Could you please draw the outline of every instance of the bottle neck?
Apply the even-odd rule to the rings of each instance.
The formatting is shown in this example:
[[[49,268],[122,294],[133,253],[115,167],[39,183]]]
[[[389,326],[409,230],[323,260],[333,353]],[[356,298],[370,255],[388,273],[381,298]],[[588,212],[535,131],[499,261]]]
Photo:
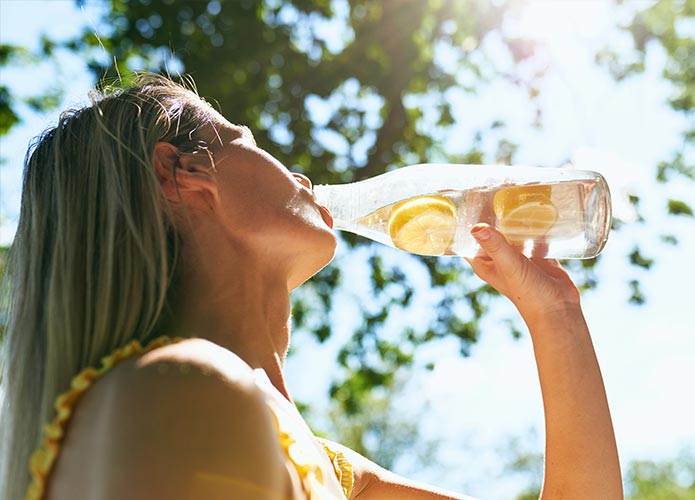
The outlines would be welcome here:
[[[351,184],[329,185],[317,185],[313,187],[316,198],[318,204],[325,206],[330,211],[333,218],[334,229],[338,230],[342,230],[346,229],[350,221],[354,220],[360,216],[360,187],[357,182]]]

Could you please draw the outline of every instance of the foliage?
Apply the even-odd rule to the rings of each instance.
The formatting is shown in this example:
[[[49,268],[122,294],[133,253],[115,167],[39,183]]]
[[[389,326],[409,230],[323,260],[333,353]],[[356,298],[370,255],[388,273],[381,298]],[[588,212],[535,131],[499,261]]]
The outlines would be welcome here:
[[[27,106],[31,111],[41,113],[55,109],[59,104],[63,93],[61,89],[52,87],[37,95],[20,95],[11,92],[7,85],[0,85],[0,137],[8,133],[13,127],[19,123],[23,106]],[[0,44],[0,68],[5,67],[25,68],[35,64],[40,61],[42,57],[48,54],[34,54],[24,47],[6,44]]]
[[[358,414],[347,414],[337,400],[330,400],[328,414],[329,424],[326,429],[327,435],[363,455],[369,457],[387,470],[398,470],[404,474],[422,471],[432,466],[441,467],[437,460],[437,455],[440,442],[434,439],[425,439],[419,432],[418,422],[427,411],[425,405],[414,408],[415,414],[403,412],[404,405],[402,399],[412,397],[411,393],[405,390],[406,378],[411,374],[401,371],[397,380],[383,386],[378,391],[370,391],[363,399],[363,406]],[[403,463],[404,456],[408,458],[408,464]]]
[[[511,475],[520,475],[524,477],[526,484],[514,499],[517,500],[537,500],[540,495],[543,480],[544,458],[543,453],[537,450],[538,436],[535,429],[531,429],[526,435],[512,437],[507,447],[503,450],[502,457],[502,461],[506,464],[504,473]]]
[[[683,115],[687,124],[682,136],[682,144],[674,151],[671,159],[660,163],[656,166],[655,179],[662,184],[674,177],[695,181],[695,29],[695,0],[658,0],[645,9],[637,11],[636,15],[622,27],[630,35],[633,45],[632,50],[621,50],[620,54],[611,49],[605,49],[597,54],[596,61],[607,68],[616,80],[621,81],[644,71],[646,66],[646,60],[650,53],[658,50],[663,51],[666,60],[662,72],[663,79],[671,84],[672,91],[668,103],[673,110]],[[693,217],[693,206],[695,199],[667,199],[667,214]],[[661,236],[669,238],[670,234]]]
[[[673,460],[659,462],[647,460],[630,462],[626,474],[627,500],[695,500],[695,455],[691,453],[684,452]]]
[[[154,5],[149,1],[109,0],[99,34],[90,29],[66,46],[89,56],[89,66],[102,83],[127,83],[133,70],[191,74],[201,96],[213,96],[220,111],[232,121],[250,125],[259,144],[293,170],[307,174],[316,183],[353,182],[401,165],[427,161],[434,157],[460,162],[441,151],[437,134],[453,124],[453,115],[444,92],[457,84],[462,70],[474,75],[478,85],[502,75],[477,47],[503,24],[504,2],[452,1],[288,1],[189,2],[165,0]],[[478,338],[478,323],[492,295],[489,287],[481,287],[467,267],[457,260],[413,259],[429,273],[431,288],[442,296],[426,328],[405,330],[398,338],[388,339],[381,335],[386,324],[410,308],[415,286],[387,249],[373,248],[369,262],[372,296],[356,301],[363,319],[339,352],[337,374],[330,393],[348,415],[357,415],[372,403],[370,392],[377,387],[389,387],[399,370],[412,364],[417,346],[451,336],[458,338],[464,355]],[[337,261],[293,296],[293,318],[296,331],[310,331],[320,343],[333,335],[331,315],[336,293],[346,272]],[[511,163],[516,145],[502,139],[496,155]],[[518,60],[525,58],[516,40],[509,39],[509,52]],[[456,65],[443,65],[438,59],[438,50],[448,50]],[[473,143],[465,159],[482,162],[485,158]],[[347,247],[365,246],[364,240],[346,235]],[[418,102],[428,99],[426,117]]]
[[[632,47],[619,49],[606,48],[596,53],[596,62],[606,68],[616,81],[621,82],[645,71],[649,55],[660,50],[666,56],[662,72],[663,79],[671,84],[672,93],[668,101],[669,106],[684,117],[687,124],[683,132],[681,145],[673,151],[671,158],[656,165],[655,178],[658,183],[665,183],[674,178],[678,178],[688,181],[695,181],[695,33],[695,0],[658,0],[642,8],[636,8],[634,3],[617,0],[616,4],[625,6],[628,12],[634,11],[634,15],[627,17],[621,27],[632,42]],[[692,217],[695,198],[689,197],[685,199],[665,199],[665,212],[672,216]],[[628,281],[630,303],[637,305],[645,304],[646,298],[639,279],[633,278]],[[641,255],[640,250],[636,248],[628,257],[630,264],[648,270],[655,259]],[[639,209],[639,198],[635,195],[631,201],[636,211],[638,224],[646,221]],[[658,238],[666,244],[677,244],[677,239],[673,234],[661,233]],[[577,267],[578,263],[571,263],[570,267]],[[616,220],[616,229],[622,223]]]
[[[0,86],[0,135],[6,134],[11,128],[19,122],[19,118],[13,108],[12,96],[6,86]]]
[[[624,468],[623,479],[626,500],[695,500],[695,456],[692,450],[683,449],[678,455],[672,458],[659,461],[645,460],[630,461]],[[506,473],[523,475],[526,485],[514,500],[538,500],[541,491],[543,475],[543,454],[528,441],[528,436],[513,438],[502,458],[507,464]],[[532,432],[533,442],[537,441]]]
[[[0,46],[0,66],[27,64],[67,48],[82,55],[100,84],[128,84],[135,70],[191,74],[201,95],[215,98],[214,104],[231,121],[250,125],[259,144],[293,170],[307,174],[315,183],[341,183],[363,179],[403,165],[436,160],[462,163],[513,162],[517,146],[505,138],[502,118],[479,132],[463,154],[453,155],[441,149],[441,138],[455,121],[446,91],[456,86],[472,93],[500,77],[527,90],[531,107],[539,92],[542,69],[514,75],[514,67],[499,68],[483,48],[489,40],[498,41],[513,65],[522,65],[534,56],[534,43],[509,36],[504,29],[505,16],[514,15],[515,1],[420,0],[289,0],[188,1],[178,0],[103,0],[103,16],[96,32],[92,26],[72,41],[56,42],[43,37],[39,54],[31,54],[19,47]],[[469,268],[457,260],[406,257],[376,245],[367,249],[370,293],[354,300],[363,321],[357,324],[339,351],[331,394],[342,411],[355,418],[374,404],[374,388],[392,388],[400,371],[414,364],[417,347],[452,337],[458,339],[463,356],[479,338],[478,324],[496,293],[473,278]],[[663,76],[675,85],[671,106],[694,122],[692,107],[695,86],[693,40],[679,34],[680,19],[693,19],[693,0],[674,2],[660,0],[625,26],[636,42],[631,60],[623,61],[619,55],[605,50],[598,58],[619,80],[643,69],[648,43],[659,43],[670,57]],[[334,337],[333,312],[338,291],[352,270],[342,265],[349,260],[338,259],[293,296],[294,330],[309,332],[321,343]],[[412,309],[419,289],[407,268],[425,270],[430,291],[439,298],[425,327],[407,327],[393,337],[383,335],[389,324]],[[59,90],[49,89],[44,95],[19,97],[0,86],[0,137],[19,121],[22,106],[44,111],[59,102]],[[695,179],[692,162],[694,129],[685,132],[683,148],[657,167],[657,180],[666,182],[674,175]],[[593,271],[598,259],[569,263],[584,289],[594,288],[598,280]],[[690,200],[669,200],[668,212],[683,217],[693,216]],[[654,260],[636,248],[627,258],[634,265],[647,271]],[[645,301],[637,280],[632,280],[630,301],[637,304]],[[370,243],[346,234],[345,247],[364,249]],[[484,137],[492,137],[497,145],[489,152],[482,146]],[[541,113],[537,111],[533,126],[542,126]]]

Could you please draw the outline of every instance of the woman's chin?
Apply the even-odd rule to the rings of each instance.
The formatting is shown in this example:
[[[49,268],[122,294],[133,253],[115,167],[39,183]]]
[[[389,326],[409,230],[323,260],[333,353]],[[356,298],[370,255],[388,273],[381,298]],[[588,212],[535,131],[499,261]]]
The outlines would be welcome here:
[[[288,282],[288,290],[293,291],[301,285],[316,275],[332,262],[334,257],[337,244],[337,238],[333,233],[332,244],[324,247],[325,252],[312,252],[311,259],[306,253],[303,259],[299,259],[301,263],[297,272],[290,276]]]

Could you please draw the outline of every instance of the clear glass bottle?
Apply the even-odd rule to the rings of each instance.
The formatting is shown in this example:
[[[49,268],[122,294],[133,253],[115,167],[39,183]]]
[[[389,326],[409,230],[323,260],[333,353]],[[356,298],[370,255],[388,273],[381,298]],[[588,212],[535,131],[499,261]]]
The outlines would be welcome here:
[[[476,223],[485,222],[500,229],[511,243],[518,246],[524,254],[561,259],[587,259],[597,256],[605,245],[611,225],[611,206],[609,188],[601,174],[566,167],[556,168],[443,164],[421,164],[397,169],[375,177],[354,183],[338,185],[316,185],[314,189],[318,203],[328,208],[332,215],[335,229],[356,233],[387,245],[420,255],[450,255],[474,257],[479,247],[469,231]]]

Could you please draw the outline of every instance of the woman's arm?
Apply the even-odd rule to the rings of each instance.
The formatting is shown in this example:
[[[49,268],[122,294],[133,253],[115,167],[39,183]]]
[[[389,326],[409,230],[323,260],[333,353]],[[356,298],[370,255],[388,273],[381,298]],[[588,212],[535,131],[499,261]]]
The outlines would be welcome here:
[[[490,284],[514,303],[528,327],[532,338],[543,398],[546,432],[545,472],[541,499],[623,499],[619,459],[610,414],[602,378],[589,333],[580,305],[579,292],[566,273],[556,261],[539,258],[527,259],[515,250],[497,230],[481,224],[472,229],[483,250],[479,256],[469,261],[477,275]]]
[[[473,500],[477,499],[406,479],[383,468],[354,451],[338,443],[331,442],[331,448],[340,451],[352,465],[354,473],[354,487],[351,500]]]
[[[482,247],[480,255],[469,261],[476,274],[513,302],[529,328],[533,343],[543,398],[546,427],[545,473],[541,500],[617,500],[623,498],[620,468],[613,430],[602,378],[589,333],[580,305],[579,292],[566,273],[556,261],[539,258],[528,259],[515,250],[498,231],[482,223],[471,231]],[[402,499],[407,500],[448,500],[470,498],[411,482],[384,470],[347,449],[344,454],[355,464],[355,498],[366,500]]]
[[[619,461],[611,419],[602,379],[587,326],[580,310],[568,310],[528,323],[533,341],[544,405],[546,436],[545,471],[541,499],[573,498],[623,499]]]

